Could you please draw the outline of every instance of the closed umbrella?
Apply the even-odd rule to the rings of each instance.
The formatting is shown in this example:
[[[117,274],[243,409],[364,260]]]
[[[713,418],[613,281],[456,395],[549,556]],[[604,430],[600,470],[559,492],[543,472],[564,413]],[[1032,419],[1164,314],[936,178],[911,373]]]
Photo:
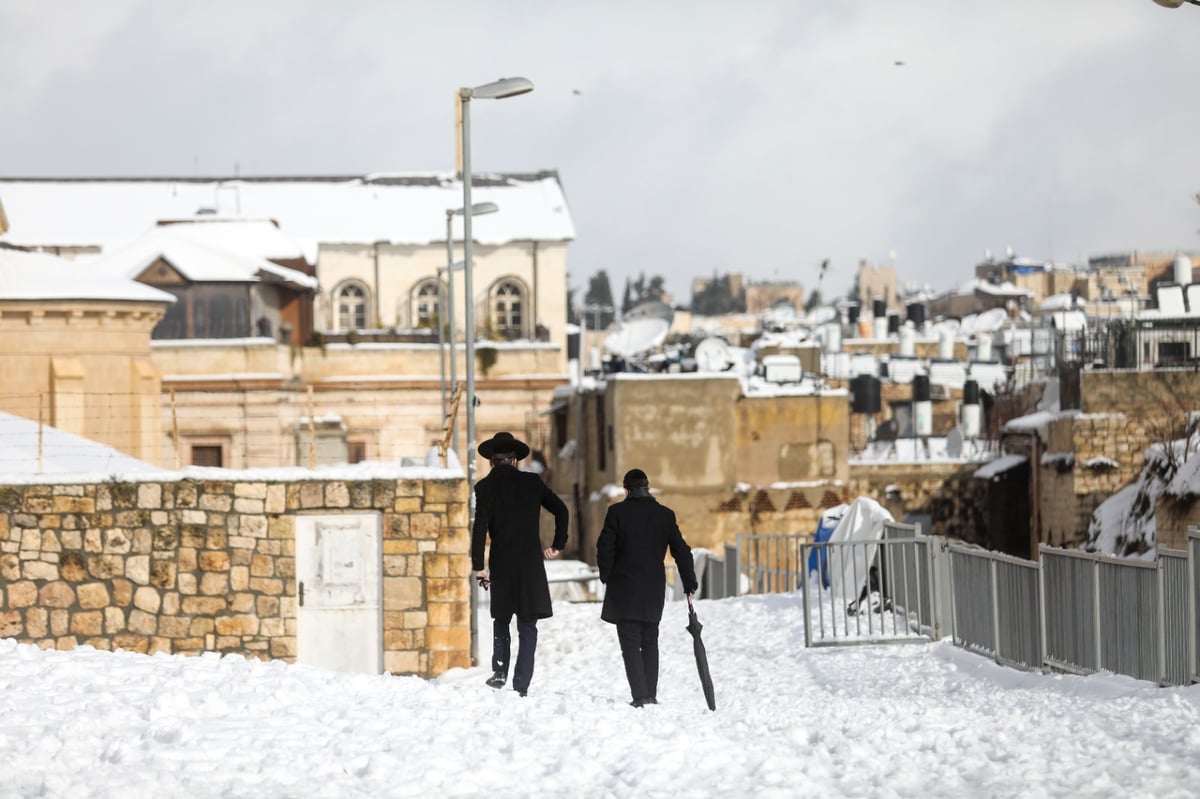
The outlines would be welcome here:
[[[715,711],[716,707],[714,689],[709,668],[706,651],[701,638],[702,626],[695,612],[690,594],[688,595],[689,619],[686,629],[693,637],[694,652],[700,679],[707,705],[710,710]]]

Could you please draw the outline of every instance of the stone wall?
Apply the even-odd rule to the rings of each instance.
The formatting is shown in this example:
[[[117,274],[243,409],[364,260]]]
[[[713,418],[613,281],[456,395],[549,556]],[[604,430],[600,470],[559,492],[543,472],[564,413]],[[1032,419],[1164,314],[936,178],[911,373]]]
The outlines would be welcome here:
[[[295,521],[300,514],[381,513],[383,664],[387,672],[433,676],[453,667],[470,666],[469,541],[466,481],[459,477],[447,479],[253,480],[228,471],[229,479],[183,479],[0,486],[0,636],[59,650],[87,644],[99,649],[194,654],[211,651],[295,662],[297,650]]]
[[[924,463],[884,463],[852,464],[849,485],[849,497],[867,496],[884,505],[902,522],[905,515],[928,515],[932,517],[930,528],[921,532],[982,544],[987,540],[985,514],[988,480],[973,478],[973,474],[982,464],[975,462],[928,462]],[[892,497],[888,497],[889,486],[895,489]]]

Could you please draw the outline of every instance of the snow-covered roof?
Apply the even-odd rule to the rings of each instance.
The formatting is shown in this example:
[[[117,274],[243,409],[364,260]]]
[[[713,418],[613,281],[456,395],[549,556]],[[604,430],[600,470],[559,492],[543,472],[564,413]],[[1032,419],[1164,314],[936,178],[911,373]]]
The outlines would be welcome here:
[[[0,475],[10,482],[13,476],[19,476],[23,479],[35,479],[48,474],[102,475],[104,480],[115,474],[160,472],[159,467],[123,454],[111,447],[52,427],[39,427],[37,422],[0,411]],[[39,465],[39,445],[41,453]]]
[[[206,225],[170,225],[155,227],[126,245],[89,261],[76,268],[133,279],[160,258],[164,260],[191,282],[282,282],[303,288],[316,289],[318,280],[302,272],[275,264],[257,255],[240,250],[226,248],[252,244],[248,237],[228,236],[238,223],[210,228]],[[252,228],[261,227],[261,223],[246,223]]]
[[[1025,456],[1010,454],[1006,454],[995,458],[976,470],[973,474],[973,478],[986,479],[990,479],[1018,466],[1028,461]]]
[[[92,272],[79,264],[49,254],[26,251],[0,246],[0,300],[91,300],[174,303],[175,298],[170,294],[119,275]]]
[[[214,214],[222,219],[270,219],[299,241],[317,241],[325,244],[388,242],[418,246],[445,240],[447,210],[463,207],[462,182],[452,174],[414,173],[398,175],[216,179],[161,178],[145,179],[0,179],[0,192],[12,227],[4,240],[23,245],[108,246],[130,240],[164,219],[192,219]],[[475,174],[472,201],[496,203],[500,211],[473,219],[473,237],[482,244],[501,245],[516,240],[564,241],[574,239],[575,231],[556,172],[529,174]],[[461,220],[455,221],[455,232],[461,238]]]

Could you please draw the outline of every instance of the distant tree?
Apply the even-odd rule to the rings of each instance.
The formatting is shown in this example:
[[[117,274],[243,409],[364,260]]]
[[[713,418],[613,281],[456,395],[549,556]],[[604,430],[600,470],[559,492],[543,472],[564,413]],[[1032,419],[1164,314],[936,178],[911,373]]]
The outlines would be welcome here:
[[[645,302],[657,301],[661,302],[665,294],[665,279],[660,275],[654,275],[648,281],[642,271],[634,281],[627,279],[622,304],[622,312],[626,313],[633,308]]]
[[[590,278],[588,288],[584,296],[584,308],[579,309],[587,314],[586,321],[588,329],[605,329],[611,325],[615,316],[613,296],[609,278],[605,270],[600,270]],[[585,306],[594,306],[589,308]]]
[[[692,300],[692,311],[697,314],[704,315],[716,315],[739,312],[744,312],[746,307],[744,290],[735,295],[732,288],[732,282],[728,274],[719,276],[714,270],[713,278],[699,291],[694,294]]]
[[[575,304],[575,292],[578,290],[574,288],[568,288],[566,295],[566,306],[567,320],[571,323],[578,324],[577,311]]]
[[[806,313],[810,313],[823,305],[823,299],[819,289],[812,291],[804,304],[803,309]]]

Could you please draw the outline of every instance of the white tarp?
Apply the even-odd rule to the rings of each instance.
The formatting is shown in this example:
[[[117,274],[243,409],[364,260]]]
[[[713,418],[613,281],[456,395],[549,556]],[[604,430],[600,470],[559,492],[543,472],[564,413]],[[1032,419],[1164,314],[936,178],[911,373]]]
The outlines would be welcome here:
[[[893,516],[875,500],[865,497],[859,497],[852,502],[829,539],[832,545],[841,542],[871,542],[864,546],[830,546],[828,563],[832,593],[835,599],[851,602],[856,600],[869,575],[869,567],[873,562],[878,548],[876,543],[882,538],[884,523],[894,521]]]

